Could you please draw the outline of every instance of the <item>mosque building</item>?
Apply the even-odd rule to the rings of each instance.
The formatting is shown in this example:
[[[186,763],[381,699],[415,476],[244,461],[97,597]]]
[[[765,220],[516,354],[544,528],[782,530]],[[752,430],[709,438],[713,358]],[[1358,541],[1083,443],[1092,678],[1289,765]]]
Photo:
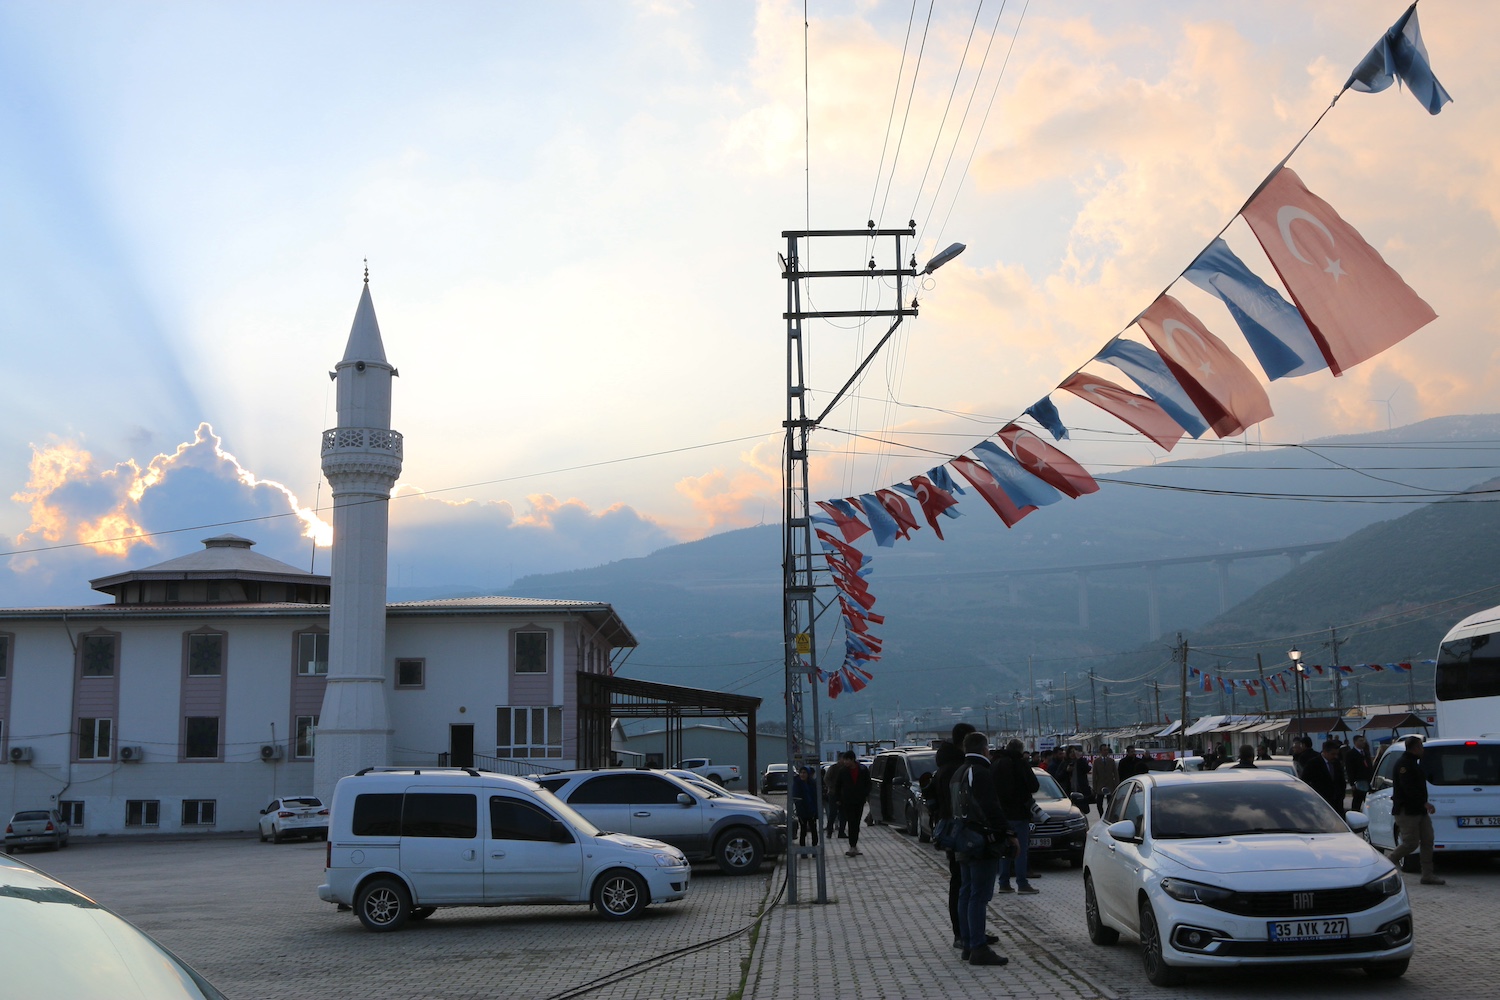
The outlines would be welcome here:
[[[282,795],[329,794],[338,777],[371,766],[451,764],[526,773],[609,762],[608,714],[579,717],[579,676],[607,678],[616,651],[635,647],[635,638],[610,605],[599,602],[491,597],[387,603],[388,501],[402,464],[402,436],[390,427],[394,368],[386,358],[366,276],[344,355],[335,367],[338,425],[322,434],[322,468],[332,488],[334,537],[331,576],[315,574],[254,552],[252,540],[228,533],[203,540],[202,551],[90,581],[111,603],[64,608],[0,609],[0,810],[57,808],[76,835],[253,830],[266,803]]]

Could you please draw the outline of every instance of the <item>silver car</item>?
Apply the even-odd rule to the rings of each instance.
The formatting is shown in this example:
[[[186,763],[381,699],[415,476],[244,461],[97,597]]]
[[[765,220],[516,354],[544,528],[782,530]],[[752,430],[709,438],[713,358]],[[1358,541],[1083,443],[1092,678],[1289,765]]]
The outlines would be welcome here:
[[[69,827],[55,810],[24,810],[15,813],[4,832],[5,852],[13,854],[18,847],[45,847],[54,850],[67,847],[70,833]]]
[[[726,874],[751,874],[759,870],[764,858],[780,855],[786,846],[786,811],[769,803],[723,794],[721,789],[712,795],[678,778],[657,771],[630,769],[598,769],[539,775],[532,778],[602,830],[659,840],[680,849],[692,861],[715,861]]]

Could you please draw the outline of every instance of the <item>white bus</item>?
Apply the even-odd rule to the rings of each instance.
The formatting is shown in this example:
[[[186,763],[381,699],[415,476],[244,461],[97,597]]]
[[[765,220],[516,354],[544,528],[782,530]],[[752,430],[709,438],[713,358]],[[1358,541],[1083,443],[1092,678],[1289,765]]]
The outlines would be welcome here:
[[[1500,607],[1494,607],[1469,616],[1453,627],[1445,637],[1439,650],[1435,674],[1435,705],[1439,737],[1460,739],[1485,736],[1500,736]]]

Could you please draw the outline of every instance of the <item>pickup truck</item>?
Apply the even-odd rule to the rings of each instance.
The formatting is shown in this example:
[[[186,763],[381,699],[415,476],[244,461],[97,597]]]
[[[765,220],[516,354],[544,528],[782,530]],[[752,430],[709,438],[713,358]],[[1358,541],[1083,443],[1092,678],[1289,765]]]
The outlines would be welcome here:
[[[14,814],[4,831],[4,848],[7,853],[13,854],[18,847],[48,847],[54,850],[67,847],[70,829],[57,812],[46,810],[24,810]]]
[[[737,765],[725,764],[714,764],[710,758],[687,758],[674,765],[678,769],[691,771],[705,777],[716,784],[723,785],[740,780],[740,770]]]

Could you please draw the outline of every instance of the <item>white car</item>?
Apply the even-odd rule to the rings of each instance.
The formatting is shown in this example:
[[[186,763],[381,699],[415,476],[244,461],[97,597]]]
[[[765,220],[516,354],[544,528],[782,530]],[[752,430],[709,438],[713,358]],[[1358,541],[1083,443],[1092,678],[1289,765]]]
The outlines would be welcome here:
[[[1500,739],[1486,738],[1473,740],[1437,739],[1425,741],[1421,764],[1428,781],[1428,797],[1435,810],[1432,817],[1435,850],[1439,855],[1457,852],[1500,853]],[[1377,762],[1365,808],[1370,820],[1368,833],[1371,844],[1384,848],[1394,848],[1399,839],[1392,813],[1392,776],[1404,749],[1399,743],[1389,748]],[[1408,854],[1409,870],[1417,870],[1418,853]]]
[[[703,776],[695,772],[683,769],[668,769],[662,772],[677,777],[699,789],[711,797],[722,798],[739,798],[759,802],[765,801],[753,793],[731,791]]]
[[[1106,816],[1091,828],[1085,847],[1085,915],[1091,940],[1098,945],[1113,945],[1123,931],[1140,939],[1146,976],[1157,986],[1180,985],[1186,969],[1316,963],[1358,965],[1372,978],[1396,978],[1405,973],[1415,944],[1410,906],[1401,873],[1359,835],[1367,820],[1361,813],[1349,813],[1347,822],[1307,785],[1278,772],[1220,769],[1209,773],[1151,772],[1125,780],[1117,790]]]
[[[309,795],[275,798],[261,811],[258,823],[260,842],[271,840],[278,844],[291,837],[327,838],[329,819],[329,810],[317,797]]]

